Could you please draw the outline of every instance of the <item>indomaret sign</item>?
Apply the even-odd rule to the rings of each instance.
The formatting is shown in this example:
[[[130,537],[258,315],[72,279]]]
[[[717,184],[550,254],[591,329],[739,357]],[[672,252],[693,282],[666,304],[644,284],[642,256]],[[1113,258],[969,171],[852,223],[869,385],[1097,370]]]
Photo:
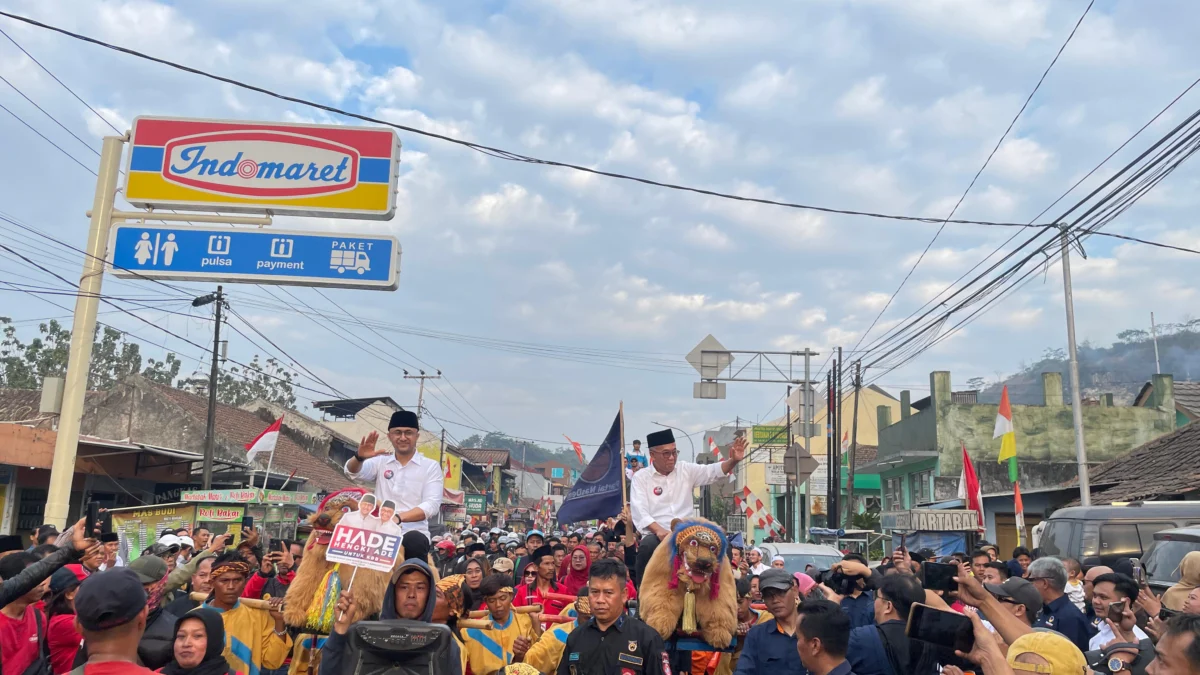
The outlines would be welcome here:
[[[384,128],[244,122],[150,117],[135,118],[126,172],[125,197],[132,204],[143,207],[240,212],[264,212],[387,220],[393,216],[401,145],[393,130]]]

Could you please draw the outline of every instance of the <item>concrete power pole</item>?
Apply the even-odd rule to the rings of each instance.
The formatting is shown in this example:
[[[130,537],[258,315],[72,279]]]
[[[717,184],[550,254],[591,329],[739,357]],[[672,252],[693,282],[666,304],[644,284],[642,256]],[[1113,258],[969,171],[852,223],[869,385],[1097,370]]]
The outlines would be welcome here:
[[[418,408],[417,415],[419,420],[423,413],[423,394],[426,379],[440,379],[441,375],[440,370],[436,371],[437,375],[428,375],[422,370],[419,375],[411,375],[405,370],[403,375],[404,379],[414,379],[419,381],[419,389]]]
[[[1073,299],[1069,252],[1070,248],[1069,233],[1064,225],[1061,236],[1062,246],[1062,265],[1064,281],[1064,294],[1067,328],[1067,335],[1069,355],[1069,370],[1072,393],[1072,407],[1081,505],[1090,506],[1090,484],[1082,418],[1082,400],[1079,373],[1075,329]]]
[[[861,374],[861,360],[855,362],[853,417],[851,423],[850,453],[848,459],[847,504],[847,517],[845,523],[853,529],[853,518],[855,514],[854,497],[854,486],[856,463],[857,437],[859,402],[862,385]]]

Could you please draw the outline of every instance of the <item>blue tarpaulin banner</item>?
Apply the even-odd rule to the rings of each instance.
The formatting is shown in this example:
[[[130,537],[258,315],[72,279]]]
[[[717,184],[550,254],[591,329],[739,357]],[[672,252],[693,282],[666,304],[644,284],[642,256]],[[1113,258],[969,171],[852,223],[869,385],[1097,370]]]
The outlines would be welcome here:
[[[555,516],[559,523],[573,523],[596,519],[606,519],[620,514],[623,503],[622,476],[623,470],[621,439],[623,420],[619,411],[607,436],[585,469],[565,497]]]

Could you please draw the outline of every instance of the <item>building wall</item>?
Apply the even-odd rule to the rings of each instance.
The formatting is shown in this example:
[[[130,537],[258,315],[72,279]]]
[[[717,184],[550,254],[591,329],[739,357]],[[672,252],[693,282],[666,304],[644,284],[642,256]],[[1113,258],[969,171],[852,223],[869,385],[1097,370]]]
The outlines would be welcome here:
[[[1012,492],[1006,465],[997,462],[1001,442],[993,436],[999,405],[951,403],[949,372],[940,371],[930,374],[932,406],[880,430],[879,462],[904,460],[882,471],[882,490],[887,493],[886,478],[923,470],[928,463],[914,459],[912,453],[934,451],[934,474],[943,478],[935,480],[935,500],[954,499],[962,466],[962,448],[964,444],[971,457],[985,495]],[[1063,404],[1061,374],[1051,372],[1043,375],[1044,406],[1014,405],[1012,411],[1021,488],[1031,493],[1068,483],[1077,477],[1072,408]],[[1163,393],[1152,407],[1084,406],[1083,424],[1089,464],[1098,464],[1121,456],[1138,446],[1175,430],[1175,408],[1171,376],[1155,375],[1156,391]],[[909,485],[905,480],[906,508],[912,508],[908,493]]]

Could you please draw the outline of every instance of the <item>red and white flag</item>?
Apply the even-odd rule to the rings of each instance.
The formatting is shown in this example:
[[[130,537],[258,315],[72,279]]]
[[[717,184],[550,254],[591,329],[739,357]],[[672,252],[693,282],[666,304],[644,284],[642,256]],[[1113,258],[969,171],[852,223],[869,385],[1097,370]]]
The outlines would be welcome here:
[[[283,415],[270,425],[257,437],[245,446],[247,450],[246,460],[251,462],[257,453],[261,452],[272,453],[275,449],[280,433],[280,431]]]
[[[572,446],[580,462],[586,466],[587,462],[584,457],[583,451],[580,443],[574,441],[564,434],[563,434],[566,439]]]
[[[985,523],[982,502],[981,487],[976,473],[964,443],[962,443],[962,470],[960,477],[958,492],[958,498],[963,500],[967,508],[976,511],[978,518],[978,531],[984,531]]]
[[[715,442],[714,438],[710,436],[708,439],[710,452],[712,452],[715,458],[720,457],[720,453],[719,446]]]

